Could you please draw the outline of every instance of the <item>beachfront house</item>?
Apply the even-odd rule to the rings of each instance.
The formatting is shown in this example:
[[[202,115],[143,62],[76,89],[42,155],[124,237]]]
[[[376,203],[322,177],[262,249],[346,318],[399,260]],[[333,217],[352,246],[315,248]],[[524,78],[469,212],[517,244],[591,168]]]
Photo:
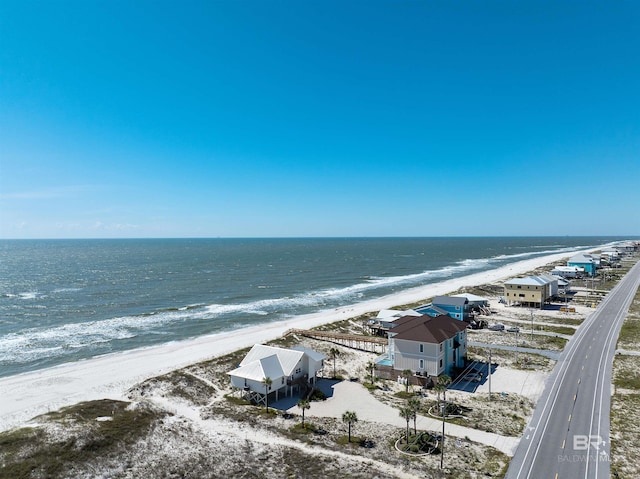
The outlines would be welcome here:
[[[391,376],[401,376],[404,370],[409,370],[416,376],[420,378],[434,378],[442,374],[451,375],[454,368],[464,367],[467,353],[467,336],[466,332],[467,324],[447,315],[440,315],[436,317],[423,316],[408,316],[398,319],[395,325],[388,333],[388,349],[386,354],[378,359],[378,365],[385,366],[391,370]]]
[[[524,278],[514,278],[504,282],[504,297],[509,305],[517,304],[525,306],[541,308],[549,301],[552,296],[552,285],[554,280],[545,278],[540,276],[528,276]],[[557,289],[557,280],[555,283]]]
[[[462,293],[457,295],[447,296],[438,296],[433,299],[432,303],[416,308],[417,312],[434,317],[445,314],[455,319],[464,320],[468,320],[476,314],[490,314],[489,305],[489,301],[485,298],[469,293]]]
[[[318,373],[323,369],[325,356],[315,351],[299,346],[288,349],[256,344],[252,348],[241,362],[237,368],[228,373],[233,388],[241,391],[244,396],[252,402],[265,404],[267,394],[277,401],[280,396],[289,396],[295,393],[301,393],[316,382]],[[270,385],[265,379],[270,378]]]
[[[554,275],[552,274],[553,277],[555,277],[558,283],[558,293],[564,295],[566,295],[570,290],[570,282],[566,279],[561,276]]]
[[[543,279],[548,281],[549,287],[549,299],[558,297],[559,289],[559,284],[558,277],[552,275],[550,274],[544,273],[538,276]]]
[[[594,276],[596,272],[597,266],[596,261],[593,256],[588,254],[580,253],[570,258],[567,262],[567,266],[580,267],[584,269],[585,273],[590,276]]]
[[[555,276],[560,276],[566,278],[582,278],[585,272],[584,268],[575,266],[556,266],[550,273]]]
[[[456,319],[463,320],[466,316],[465,312],[467,311],[468,304],[467,297],[455,296],[436,296],[430,304],[416,308],[416,312],[434,317],[444,314]]]
[[[419,316],[422,314],[411,309],[402,311],[398,310],[385,309],[380,311],[379,312],[375,319],[371,319],[368,323],[373,334],[385,337],[387,333],[394,325],[395,321],[404,316]]]

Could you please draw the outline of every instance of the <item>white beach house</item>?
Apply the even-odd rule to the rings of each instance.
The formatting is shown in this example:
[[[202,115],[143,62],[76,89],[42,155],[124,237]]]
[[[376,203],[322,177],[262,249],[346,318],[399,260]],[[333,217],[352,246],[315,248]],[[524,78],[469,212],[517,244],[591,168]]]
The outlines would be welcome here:
[[[315,384],[318,374],[323,368],[325,356],[315,351],[299,346],[289,349],[255,344],[237,368],[228,373],[233,387],[242,391],[248,399],[254,402],[266,404],[266,394],[275,396],[275,401],[282,395],[289,395],[302,392],[309,386]],[[271,384],[267,384],[266,378],[270,379]]]

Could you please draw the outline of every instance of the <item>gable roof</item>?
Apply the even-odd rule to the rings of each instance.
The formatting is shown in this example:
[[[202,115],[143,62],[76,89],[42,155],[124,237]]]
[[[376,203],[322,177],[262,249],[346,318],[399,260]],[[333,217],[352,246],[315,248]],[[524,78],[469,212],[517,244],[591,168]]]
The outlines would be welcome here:
[[[318,362],[319,362],[327,358],[324,354],[318,352],[300,345],[296,346],[295,346],[291,349],[302,352],[306,355],[312,360]]]
[[[461,293],[459,294],[453,295],[450,297],[463,297],[467,299],[467,300],[471,302],[475,302],[488,301],[486,298],[470,293]]]
[[[267,377],[275,379],[285,376],[284,372],[276,354],[272,354],[272,355],[255,360],[243,365],[227,374],[247,379],[257,381],[262,381]]]
[[[437,316],[445,314],[445,315],[448,314],[447,311],[439,307],[432,304],[431,304],[424,307],[419,308],[419,310],[421,314],[425,314],[431,316]]]
[[[436,296],[431,303],[434,305],[441,306],[445,305],[456,306],[464,306],[467,302],[467,298],[462,296]]]
[[[555,266],[553,270],[553,271],[566,272],[584,272],[584,268],[583,267],[573,266]]]
[[[389,320],[392,318],[398,318],[404,316],[419,316],[419,313],[411,309],[403,311],[387,309],[382,309],[384,310],[380,310],[376,318],[376,319],[381,320]]]
[[[252,348],[242,361],[241,360],[240,367],[244,366],[255,361],[259,361],[265,358],[270,357],[275,355],[285,376],[289,376],[293,374],[293,372],[305,353],[303,351],[280,348],[258,344],[255,344]]]
[[[390,332],[392,339],[399,339],[438,344],[452,338],[461,331],[467,330],[468,323],[454,319],[447,315],[441,315],[436,317],[425,316],[400,318],[403,324],[399,324]]]
[[[577,254],[569,259],[567,263],[593,263],[594,261],[593,257],[591,255],[585,254]]]
[[[540,277],[549,281],[550,282],[557,282],[558,280],[559,279],[555,276],[545,273],[544,273],[539,276]]]
[[[505,285],[521,285],[538,286],[542,286],[549,283],[554,280],[550,280],[537,276],[528,276],[524,278],[514,278],[504,282]]]

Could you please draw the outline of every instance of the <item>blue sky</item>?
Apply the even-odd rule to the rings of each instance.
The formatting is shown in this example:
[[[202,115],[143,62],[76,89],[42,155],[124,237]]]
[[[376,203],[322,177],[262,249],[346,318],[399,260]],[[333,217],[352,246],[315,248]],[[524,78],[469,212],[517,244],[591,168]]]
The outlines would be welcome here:
[[[516,1],[134,1],[0,1],[0,238],[385,236],[568,235],[640,235],[640,2]]]

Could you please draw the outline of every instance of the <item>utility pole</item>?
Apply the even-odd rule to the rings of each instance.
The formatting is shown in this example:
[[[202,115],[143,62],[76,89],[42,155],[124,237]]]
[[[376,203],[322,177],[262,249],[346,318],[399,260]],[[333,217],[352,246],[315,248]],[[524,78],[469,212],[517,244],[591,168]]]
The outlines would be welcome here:
[[[491,401],[491,371],[492,365],[491,352],[491,348],[489,348],[489,356],[488,373],[488,377],[489,397],[489,401]]]
[[[533,341],[533,312],[534,311],[530,310],[531,320],[531,341]]]
[[[442,413],[442,430],[441,451],[441,455],[440,468],[443,469],[444,453],[445,431],[445,426],[446,404],[446,387],[443,393],[443,401],[441,415]]]

